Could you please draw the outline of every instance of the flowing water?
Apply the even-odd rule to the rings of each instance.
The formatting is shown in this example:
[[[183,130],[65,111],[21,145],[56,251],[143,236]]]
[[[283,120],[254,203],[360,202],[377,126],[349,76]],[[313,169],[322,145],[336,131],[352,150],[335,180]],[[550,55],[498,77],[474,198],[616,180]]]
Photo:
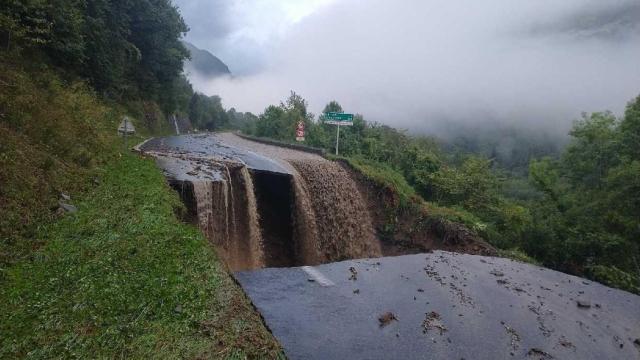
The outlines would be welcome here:
[[[227,167],[224,173],[224,180],[216,181],[193,181],[193,195],[196,205],[196,210],[199,227],[216,248],[232,270],[243,270],[264,267],[264,256],[256,200],[251,177],[245,166],[231,169]]]
[[[249,171],[244,164],[215,161],[214,167],[220,170],[219,181],[193,181],[193,194],[200,227],[215,246],[220,255],[233,271],[266,267],[311,265],[356,258],[377,257],[382,255],[381,245],[376,236],[366,203],[348,172],[338,164],[316,155],[284,148],[249,142],[230,135],[224,135],[225,143],[232,142],[232,146],[255,151],[276,161],[289,173],[270,174],[259,170]]]
[[[319,252],[320,262],[334,261],[357,258],[381,256],[381,249],[379,241],[375,235],[371,219],[366,205],[354,181],[340,165],[334,162],[323,160],[309,160],[295,161],[289,161],[297,170],[300,178],[295,180],[304,182],[305,194],[299,194],[308,197],[300,204],[307,207],[310,203],[315,222],[313,231],[309,232],[311,239],[306,241],[311,241]]]
[[[176,135],[180,135],[180,133],[179,126],[177,121],[177,117],[174,115],[173,117],[174,125],[176,133]]]

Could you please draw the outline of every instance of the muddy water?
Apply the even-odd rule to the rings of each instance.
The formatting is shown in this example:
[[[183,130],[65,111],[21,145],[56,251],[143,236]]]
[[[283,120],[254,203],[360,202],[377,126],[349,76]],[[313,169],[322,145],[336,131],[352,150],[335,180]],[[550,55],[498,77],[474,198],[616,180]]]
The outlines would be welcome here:
[[[351,175],[338,164],[317,155],[274,146],[261,144],[239,138],[229,134],[215,134],[215,143],[234,151],[257,152],[286,171],[270,175],[268,170],[252,168],[253,174],[242,161],[199,158],[196,168],[201,171],[215,169],[217,175],[207,180],[200,180],[196,177],[187,178],[193,185],[193,196],[199,224],[202,230],[216,247],[217,251],[233,271],[275,266],[315,265],[339,260],[382,256],[381,245],[375,234],[372,221],[364,199]],[[282,180],[282,176],[288,176],[290,181]],[[269,176],[280,176],[279,181]],[[253,182],[259,185],[257,190]]]
[[[339,164],[324,160],[289,160],[299,175],[294,175],[294,181],[300,182],[301,193],[296,192],[296,198],[307,197],[299,200],[301,208],[296,211],[296,215],[304,216],[307,223],[313,223],[308,230],[304,228],[305,235],[299,233],[300,227],[295,228],[297,235],[304,237],[305,248],[310,251],[315,251],[319,262],[335,261],[356,258],[381,256],[380,242],[375,235],[371,219],[365,203],[354,181],[349,175]]]
[[[236,167],[234,168],[226,168],[223,174],[225,180],[217,181],[193,181],[193,194],[197,207],[196,211],[199,227],[211,242],[215,245],[218,252],[233,271],[264,267],[264,256],[256,201],[251,176],[245,167]]]

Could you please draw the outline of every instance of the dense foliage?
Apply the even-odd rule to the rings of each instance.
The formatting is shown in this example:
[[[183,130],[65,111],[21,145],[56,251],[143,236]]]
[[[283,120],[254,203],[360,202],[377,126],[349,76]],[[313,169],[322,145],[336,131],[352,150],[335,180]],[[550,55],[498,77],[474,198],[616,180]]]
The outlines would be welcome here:
[[[175,80],[182,73],[183,61],[190,55],[179,39],[188,29],[175,7],[170,0],[126,1],[90,0],[56,0],[52,1],[34,0],[26,1],[8,0],[0,16],[5,48],[43,56],[45,60],[71,74],[86,78],[96,90],[114,99],[141,98],[163,103],[172,97]]]
[[[614,278],[622,286],[638,292],[640,269],[640,154],[639,150],[640,122],[640,96],[628,105],[623,119],[617,119],[610,113],[596,113],[584,116],[582,120],[576,122],[571,133],[572,140],[559,159],[544,158],[531,163],[530,176],[534,185],[544,196],[531,204],[532,221],[530,227],[521,240],[523,248],[533,256],[543,259],[550,265],[574,273],[588,273],[600,280],[607,282]]]
[[[497,161],[474,144],[446,143],[434,138],[408,135],[404,132],[384,125],[366,122],[361,115],[356,115],[352,126],[340,127],[340,155],[376,163],[382,168],[389,167],[402,175],[418,194],[436,205],[456,210],[456,214],[469,214],[461,218],[465,223],[499,248],[516,253],[522,251],[546,265],[564,271],[594,278],[605,283],[636,292],[640,290],[640,96],[628,105],[624,118],[618,120],[610,113],[593,113],[574,124],[570,142],[562,152],[554,147],[538,148],[525,142],[513,150],[514,156]],[[297,121],[303,121],[306,126],[306,144],[324,148],[329,152],[335,152],[335,126],[326,124],[324,114],[343,110],[337,102],[330,102],[316,120],[307,110],[307,101],[293,92],[285,102],[267,107],[257,120],[254,127],[246,126],[254,135],[288,141],[294,140]],[[559,156],[534,158],[538,155],[559,152]],[[530,164],[528,172],[522,170],[523,164]]]
[[[166,119],[173,113],[188,114],[194,91],[182,74],[182,62],[186,55],[178,38],[187,29],[169,0],[28,0],[24,1],[6,0],[0,6],[0,304],[0,358],[233,358],[274,358],[279,355],[279,346],[196,227],[181,222],[175,215],[184,212],[177,197],[153,162],[130,153],[115,131],[124,114],[133,119],[137,132],[129,142],[129,146],[151,135],[163,135],[172,129]]]

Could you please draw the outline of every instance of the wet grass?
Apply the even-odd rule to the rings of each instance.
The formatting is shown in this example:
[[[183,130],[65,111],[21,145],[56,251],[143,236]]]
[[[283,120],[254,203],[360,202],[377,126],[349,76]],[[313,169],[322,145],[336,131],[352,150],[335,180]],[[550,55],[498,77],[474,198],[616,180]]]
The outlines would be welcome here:
[[[36,234],[38,241],[44,245],[28,257],[3,270],[0,280],[0,358],[30,357],[37,358],[272,358],[281,356],[277,343],[263,325],[258,315],[217,258],[207,241],[195,227],[181,223],[174,214],[183,206],[152,161],[126,153],[105,168],[100,184],[75,203],[79,211],[39,228]]]
[[[364,175],[366,178],[382,187],[390,189],[399,196],[400,206],[407,206],[413,198],[415,202],[417,199],[417,195],[414,189],[410,186],[402,175],[387,165],[382,163],[376,162],[359,157],[342,157],[330,156],[329,158],[336,160],[341,160],[345,161],[353,168]]]

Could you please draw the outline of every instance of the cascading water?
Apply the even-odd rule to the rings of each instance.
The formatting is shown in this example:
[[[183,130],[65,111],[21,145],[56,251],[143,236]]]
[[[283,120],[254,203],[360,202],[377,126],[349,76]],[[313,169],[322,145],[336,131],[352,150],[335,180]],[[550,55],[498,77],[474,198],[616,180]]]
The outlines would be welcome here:
[[[218,174],[215,181],[193,181],[193,190],[199,226],[216,247],[217,251],[233,271],[275,266],[312,265],[354,258],[376,257],[382,255],[380,243],[375,234],[368,210],[355,182],[346,170],[336,163],[321,159],[288,160],[292,174],[271,174],[263,172],[251,173],[244,164],[217,162],[213,165]]]
[[[174,126],[175,127],[176,135],[180,135],[179,124],[178,126],[177,118],[174,114],[173,116]]]
[[[264,255],[256,201],[251,177],[245,166],[231,168],[224,165],[223,179],[216,181],[193,181],[193,196],[195,200],[199,227],[207,237],[216,247],[219,253],[226,261],[231,270],[245,270],[264,266]]]
[[[344,260],[345,259],[382,256],[380,241],[376,238],[371,219],[365,203],[354,181],[340,165],[323,159],[319,160],[290,161],[299,174],[293,180],[305,184],[296,188],[296,198],[307,197],[298,200],[295,206],[302,206],[295,212],[298,216],[303,215],[307,224],[311,222],[313,226],[307,234],[306,242],[311,242],[314,246],[305,245],[306,249],[318,250],[319,262]],[[300,234],[299,226],[296,232]],[[307,232],[303,227],[302,231]]]

